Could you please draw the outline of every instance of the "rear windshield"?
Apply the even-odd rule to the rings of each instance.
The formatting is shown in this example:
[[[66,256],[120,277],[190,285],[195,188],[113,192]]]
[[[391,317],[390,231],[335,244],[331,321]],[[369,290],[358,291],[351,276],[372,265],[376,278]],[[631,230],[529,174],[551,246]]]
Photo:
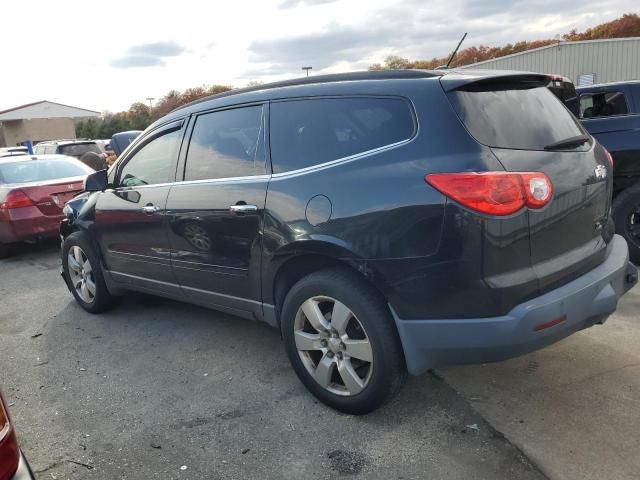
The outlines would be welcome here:
[[[515,85],[503,88],[466,91],[454,91],[448,95],[458,115],[474,138],[481,143],[491,147],[530,150],[544,150],[544,147],[567,139],[586,134],[579,123],[547,87],[527,88],[519,88]],[[577,148],[584,150],[589,148],[588,143]]]
[[[96,143],[76,143],[74,144],[63,145],[59,146],[59,153],[65,155],[73,156],[79,158],[86,152],[102,153],[102,152]]]
[[[27,183],[45,181],[71,177],[85,176],[94,171],[80,162],[73,159],[62,159],[36,160],[29,160],[22,162],[14,162],[0,163],[0,183],[11,184]]]

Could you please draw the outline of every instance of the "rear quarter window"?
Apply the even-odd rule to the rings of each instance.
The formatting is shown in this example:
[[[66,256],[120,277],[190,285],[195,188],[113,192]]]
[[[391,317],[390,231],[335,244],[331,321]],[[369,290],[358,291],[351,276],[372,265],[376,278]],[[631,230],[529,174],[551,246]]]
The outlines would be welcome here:
[[[482,89],[466,91],[454,91],[449,94],[449,98],[456,112],[472,136],[479,142],[490,147],[526,150],[544,150],[544,147],[569,138],[586,134],[579,122],[555,96],[547,87],[524,88],[513,85],[494,89]],[[588,149],[590,145],[586,144],[580,149]]]
[[[312,99],[285,101],[272,103],[270,113],[270,138],[272,162],[274,173],[286,172],[324,163],[353,155],[362,153],[410,139],[415,133],[416,125],[412,108],[406,100],[398,98],[317,98]]]

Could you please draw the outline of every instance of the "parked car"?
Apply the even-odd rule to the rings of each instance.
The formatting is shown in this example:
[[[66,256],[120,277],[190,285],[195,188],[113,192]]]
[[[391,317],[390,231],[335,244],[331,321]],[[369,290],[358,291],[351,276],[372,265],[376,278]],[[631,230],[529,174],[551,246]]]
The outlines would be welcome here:
[[[548,89],[549,76],[514,72],[441,70],[368,72],[312,77],[221,94],[178,109],[153,124],[125,150],[115,167],[88,176],[84,193],[67,204],[61,229],[63,276],[76,301],[88,312],[100,312],[112,306],[114,297],[132,289],[198,304],[269,323],[281,330],[290,363],[302,382],[318,399],[341,411],[360,414],[377,408],[399,389],[407,372],[416,375],[438,365],[499,360],[544,347],[584,328],[601,323],[615,310],[618,299],[638,280],[624,240],[607,229],[612,188],[610,157]]]
[[[33,480],[34,476],[26,460],[20,450],[18,445],[14,428],[10,418],[7,406],[0,392],[0,480]]]
[[[58,234],[60,222],[63,218],[62,209],[65,203],[82,190],[85,177],[94,171],[74,158],[58,155],[36,155],[32,156],[20,156],[5,158],[0,161],[0,257],[10,254],[10,245],[16,242],[31,241],[49,237],[54,237]]]
[[[71,156],[80,159],[85,153],[90,152],[98,154],[103,154],[102,150],[96,142],[92,140],[80,139],[66,139],[62,140],[52,140],[38,143],[34,146],[34,154],[57,154]]]
[[[577,88],[580,105],[580,118],[586,130],[596,138],[611,153],[614,163],[613,177],[614,187],[612,211],[616,232],[628,241],[631,259],[636,263],[640,263],[640,81],[629,81],[603,84]]]
[[[19,146],[15,146],[17,147],[4,147],[0,148],[0,158],[19,155],[25,155],[29,153],[27,147]]]

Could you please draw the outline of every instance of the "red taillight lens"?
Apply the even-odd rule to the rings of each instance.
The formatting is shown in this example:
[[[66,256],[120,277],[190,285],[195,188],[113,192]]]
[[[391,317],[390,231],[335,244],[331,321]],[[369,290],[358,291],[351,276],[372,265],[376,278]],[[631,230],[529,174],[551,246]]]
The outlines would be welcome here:
[[[503,216],[513,214],[525,206],[534,209],[543,208],[552,198],[552,185],[546,174],[534,172],[473,172],[471,173],[453,173],[431,174],[425,177],[426,182],[448,197],[469,208],[482,213],[490,215]]]
[[[608,150],[603,147],[603,150],[611,168],[613,169],[614,164],[612,156]]]
[[[0,397],[0,480],[7,480],[11,478],[17,470],[19,463],[19,451],[15,436],[15,434],[1,396]]]
[[[0,209],[6,209],[4,210],[26,207],[33,206],[34,204],[32,200],[21,190],[11,190],[7,195],[3,202],[0,205]]]

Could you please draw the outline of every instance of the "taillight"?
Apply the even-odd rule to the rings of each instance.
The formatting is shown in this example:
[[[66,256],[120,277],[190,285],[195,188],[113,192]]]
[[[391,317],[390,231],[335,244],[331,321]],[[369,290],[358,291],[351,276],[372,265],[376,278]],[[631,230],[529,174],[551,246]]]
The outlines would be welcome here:
[[[603,146],[603,150],[611,168],[613,169],[614,164],[612,156],[609,151],[605,148]]]
[[[425,181],[448,197],[473,210],[490,215],[503,216],[512,214],[526,206],[533,209],[539,209],[548,204],[552,197],[552,185],[549,179],[544,173],[532,172],[472,172],[470,173],[450,173],[432,174],[425,176]]]
[[[4,200],[0,205],[0,209],[4,209],[6,210],[25,207],[33,206],[34,204],[32,200],[21,190],[13,190],[8,193]]]
[[[20,455],[13,428],[11,424],[10,420],[1,395],[0,396],[0,480],[7,480],[11,478],[18,468]]]

